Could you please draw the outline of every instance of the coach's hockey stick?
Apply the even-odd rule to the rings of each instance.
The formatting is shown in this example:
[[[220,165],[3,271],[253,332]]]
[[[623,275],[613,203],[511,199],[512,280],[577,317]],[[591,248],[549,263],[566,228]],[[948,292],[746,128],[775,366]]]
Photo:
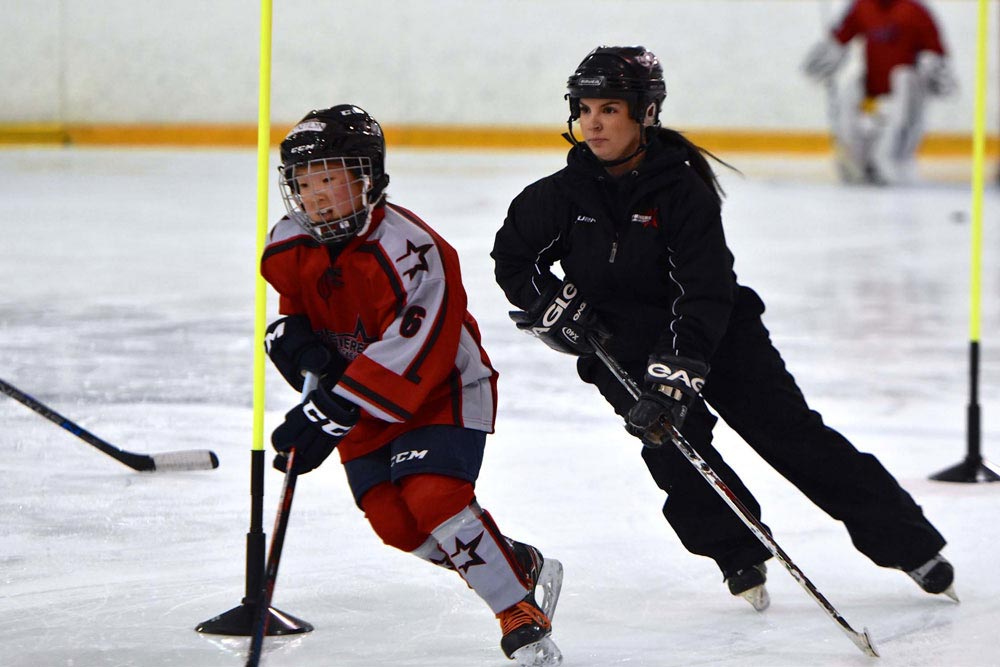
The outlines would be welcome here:
[[[152,472],[207,470],[217,468],[219,464],[218,458],[214,452],[207,450],[190,450],[167,452],[149,455],[131,452],[120,449],[91,433],[0,378],[0,391],[14,399],[115,459],[137,471]]]
[[[270,608],[277,576],[278,569],[298,475],[293,470],[296,451],[294,447],[287,453],[285,478],[280,502],[278,508],[265,570],[265,575],[257,609],[257,615],[253,628],[246,667],[258,667],[262,654],[263,640],[267,633],[268,622],[270,618]],[[301,395],[303,402],[308,394],[318,386],[318,376],[310,372],[306,372]]]
[[[750,530],[826,613],[831,617],[858,648],[871,657],[879,657],[866,627],[862,632],[855,631],[781,548],[763,525],[739,499],[690,444],[677,429],[669,424],[669,434],[674,444]],[[611,357],[600,341],[592,337],[587,337],[597,355],[615,377],[636,400],[640,397],[641,391],[638,384],[615,359]]]

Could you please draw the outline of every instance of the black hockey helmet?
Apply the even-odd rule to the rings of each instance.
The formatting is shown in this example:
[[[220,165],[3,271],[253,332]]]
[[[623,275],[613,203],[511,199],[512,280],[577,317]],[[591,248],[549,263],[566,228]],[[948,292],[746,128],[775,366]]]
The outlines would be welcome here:
[[[290,167],[318,158],[365,157],[371,161],[372,200],[385,189],[390,179],[384,170],[386,147],[382,128],[376,120],[361,108],[353,105],[344,104],[325,109],[311,111],[292,128],[279,147],[283,167]]]
[[[280,145],[279,183],[286,208],[290,217],[321,242],[342,242],[365,230],[370,221],[371,209],[379,203],[390,178],[385,171],[386,146],[382,129],[376,120],[360,107],[344,104],[325,109],[311,111],[291,129]],[[310,218],[305,210],[295,178],[295,168],[308,165],[312,168],[335,168],[347,169],[357,178],[365,181],[363,208],[351,216],[329,222]]]
[[[580,116],[580,98],[591,98],[623,99],[627,102],[631,116],[642,126],[650,104],[655,104],[654,123],[658,122],[659,111],[666,94],[663,70],[656,56],[642,46],[600,46],[591,51],[583,60],[567,81],[568,92],[566,96],[570,107],[570,124]]]

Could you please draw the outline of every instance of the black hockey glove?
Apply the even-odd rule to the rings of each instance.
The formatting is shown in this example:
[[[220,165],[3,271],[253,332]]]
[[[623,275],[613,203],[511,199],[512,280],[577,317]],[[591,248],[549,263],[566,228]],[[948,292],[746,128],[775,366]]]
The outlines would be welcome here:
[[[693,359],[668,355],[652,354],[649,359],[645,376],[646,388],[628,414],[625,429],[632,435],[641,439],[645,447],[658,448],[670,440],[669,426],[680,429],[692,403],[699,395],[709,369],[707,364]]]
[[[327,387],[335,384],[346,367],[347,363],[341,356],[324,345],[320,337],[313,329],[308,317],[304,315],[293,315],[278,319],[268,327],[264,342],[266,352],[283,377],[300,393],[303,386],[303,372],[308,371],[316,373]]]
[[[528,311],[510,311],[510,316],[518,328],[541,339],[545,344],[557,351],[578,356],[591,354],[595,351],[588,341],[588,336],[594,335],[600,340],[606,340],[609,334],[607,330],[600,322],[595,312],[581,296],[573,283],[566,281],[555,283],[540,296]]]
[[[305,400],[287,413],[283,422],[272,433],[272,445],[278,452],[273,461],[273,468],[283,472],[287,470],[287,450],[295,448],[294,471],[298,474],[304,474],[318,467],[332,452],[336,446],[358,422],[359,412],[357,406],[319,387],[308,394]]]

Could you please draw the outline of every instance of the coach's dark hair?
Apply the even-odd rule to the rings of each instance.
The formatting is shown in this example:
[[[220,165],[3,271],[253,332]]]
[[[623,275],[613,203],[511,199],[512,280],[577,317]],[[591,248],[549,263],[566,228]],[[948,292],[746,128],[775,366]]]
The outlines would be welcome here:
[[[711,165],[708,160],[709,158],[728,168],[740,173],[736,168],[721,159],[706,149],[695,144],[684,136],[681,132],[664,127],[654,129],[660,134],[661,139],[669,146],[677,146],[682,148],[686,151],[689,163],[696,173],[714,193],[717,203],[721,204],[725,194]]]

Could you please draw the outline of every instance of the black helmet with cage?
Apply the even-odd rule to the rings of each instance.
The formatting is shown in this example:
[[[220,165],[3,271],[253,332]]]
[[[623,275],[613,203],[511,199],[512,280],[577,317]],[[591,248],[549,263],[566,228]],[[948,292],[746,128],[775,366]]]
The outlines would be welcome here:
[[[321,243],[342,243],[366,231],[371,219],[371,210],[382,201],[390,177],[385,172],[385,141],[380,124],[365,111],[357,106],[345,104],[321,110],[313,110],[294,126],[280,145],[279,183],[284,203],[290,218]],[[307,203],[308,199],[300,186],[299,178],[312,174],[339,175],[339,182],[349,182],[358,193],[350,214],[339,216],[333,214],[334,203],[326,200]]]
[[[656,56],[642,46],[600,46],[591,51],[582,61],[567,81],[567,97],[570,108],[570,123],[580,117],[580,98],[621,99],[627,102],[631,117],[639,123],[644,124],[649,106],[655,104],[653,122],[657,122],[661,104],[666,95],[662,66]]]

